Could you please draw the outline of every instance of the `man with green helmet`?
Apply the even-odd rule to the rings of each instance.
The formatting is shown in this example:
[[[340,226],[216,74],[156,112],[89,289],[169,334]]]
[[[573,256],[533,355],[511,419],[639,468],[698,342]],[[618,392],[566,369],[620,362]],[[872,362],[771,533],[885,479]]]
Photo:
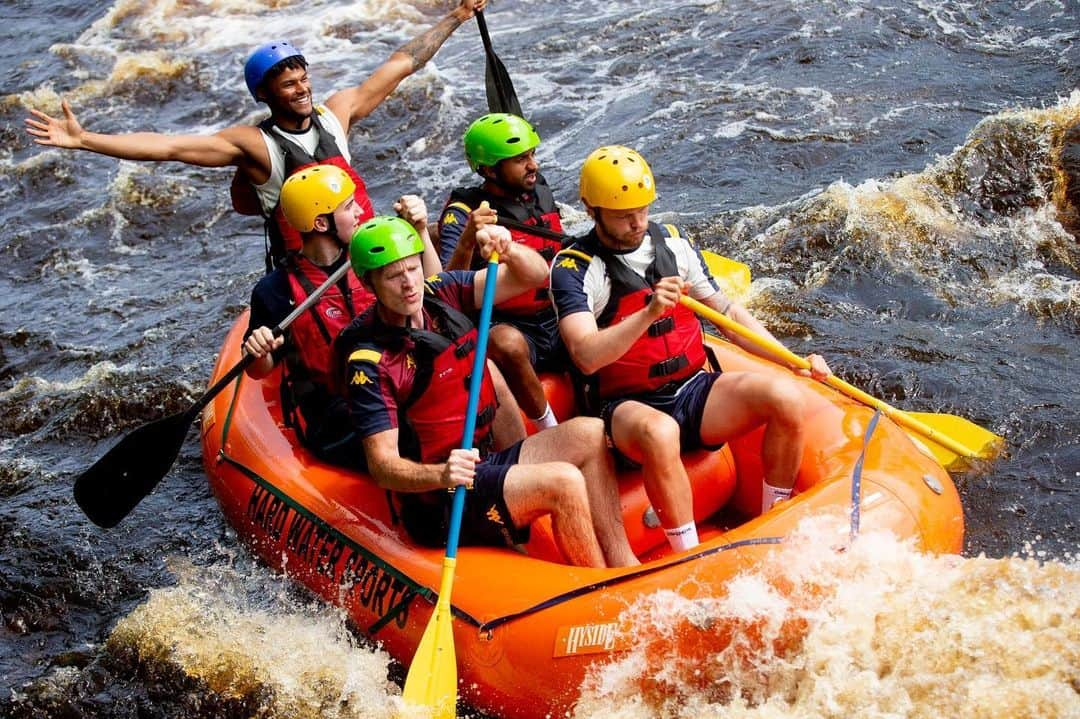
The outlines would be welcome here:
[[[351,320],[369,306],[374,298],[351,271],[325,292],[307,313],[296,319],[283,336],[275,338],[271,330],[348,259],[347,244],[365,214],[355,198],[355,186],[349,174],[335,165],[315,165],[291,175],[282,186],[281,201],[285,218],[303,239],[300,251],[289,254],[279,267],[258,282],[252,293],[249,327],[244,350],[257,358],[245,371],[255,380],[266,376],[283,360],[282,404],[287,423],[296,430],[299,439],[321,459],[351,467],[363,455],[357,442],[352,442],[346,402],[331,390],[334,383],[332,342]],[[400,198],[394,207],[416,225],[420,235],[427,238],[427,211],[421,198],[411,195]],[[440,268],[432,242],[427,240],[427,268],[434,273]]]
[[[711,449],[760,425],[765,425],[763,456],[765,466],[762,512],[791,495],[803,449],[803,399],[792,381],[754,373],[705,371],[706,357],[698,318],[678,301],[684,292],[768,338],[772,336],[746,309],[728,299],[712,279],[701,253],[672,225],[660,226],[649,221],[649,207],[656,198],[655,180],[648,165],[638,152],[618,145],[598,148],[587,158],[581,170],[580,195],[595,227],[588,235],[564,249],[555,259],[550,285],[559,320],[559,328],[571,358],[583,374],[590,376],[600,415],[614,447],[622,458],[641,465],[645,488],[672,547],[678,552],[698,544],[689,479],[680,452],[702,447]],[[756,346],[721,327],[719,331],[749,352],[763,354]],[[821,356],[810,355],[813,374],[821,379],[830,373]]]
[[[475,235],[479,229],[500,219],[509,225],[513,240],[539,252],[549,263],[561,246],[560,240],[552,238],[551,232],[562,233],[561,219],[551,192],[539,171],[535,156],[540,139],[533,127],[523,118],[508,113],[493,113],[482,116],[471,124],[464,136],[465,154],[471,169],[484,179],[479,186],[457,188],[452,191],[440,219],[440,257],[448,269],[479,268],[483,261],[476,249]],[[539,430],[557,424],[537,375],[537,370],[561,368],[565,356],[560,345],[556,322],[546,287],[530,290],[499,304],[494,311],[490,353],[525,412]]]
[[[442,272],[425,281],[419,253],[424,246],[410,226],[396,219],[379,217],[363,224],[353,236],[350,253],[354,269],[377,299],[374,305],[354,320],[337,341],[336,352],[343,366],[353,426],[362,442],[370,475],[391,494],[395,510],[413,540],[426,547],[445,544],[452,488],[461,485],[470,489],[460,532],[461,545],[511,546],[526,542],[532,521],[550,514],[556,542],[569,562],[586,566],[623,566],[637,563],[623,529],[611,457],[606,450],[602,423],[592,418],[578,418],[505,447],[498,445],[493,433],[498,406],[489,371],[484,371],[471,450],[461,449],[468,408],[468,388],[478,336],[472,318],[480,309],[488,270]],[[506,229],[489,224],[475,232],[475,243],[482,258],[497,252],[502,263],[495,288],[496,303],[546,283],[548,264],[534,251],[512,241]]]

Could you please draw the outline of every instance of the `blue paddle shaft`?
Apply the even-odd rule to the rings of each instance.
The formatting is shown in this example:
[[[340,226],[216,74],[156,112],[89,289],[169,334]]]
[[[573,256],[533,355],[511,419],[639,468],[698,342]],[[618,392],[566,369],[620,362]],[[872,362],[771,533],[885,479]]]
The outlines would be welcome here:
[[[477,412],[485,369],[487,343],[495,292],[498,263],[497,256],[493,254],[487,268],[487,275],[478,326],[478,333],[472,373],[470,379],[469,394],[467,406],[465,427],[462,440],[462,449],[472,449]],[[456,557],[466,492],[464,487],[460,485],[455,489],[447,540],[446,557],[451,559]]]

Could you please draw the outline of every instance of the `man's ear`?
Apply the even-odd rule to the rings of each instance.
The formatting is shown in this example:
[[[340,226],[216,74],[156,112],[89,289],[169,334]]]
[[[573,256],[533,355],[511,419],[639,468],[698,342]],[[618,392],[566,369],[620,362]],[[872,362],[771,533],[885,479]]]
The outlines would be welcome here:
[[[330,229],[330,225],[327,214],[315,216],[313,223],[313,232],[327,233]]]
[[[493,180],[497,179],[497,176],[495,170],[492,166],[480,165],[479,164],[478,169],[479,174],[486,180]]]
[[[583,198],[582,202],[589,217],[595,220],[596,218],[596,214],[595,209],[590,206]]]

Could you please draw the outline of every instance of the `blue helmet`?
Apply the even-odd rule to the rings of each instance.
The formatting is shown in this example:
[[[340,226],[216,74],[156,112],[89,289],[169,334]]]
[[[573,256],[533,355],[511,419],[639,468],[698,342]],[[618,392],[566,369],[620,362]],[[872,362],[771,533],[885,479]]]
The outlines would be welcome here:
[[[261,85],[267,73],[280,62],[291,57],[298,57],[303,60],[303,56],[301,52],[286,40],[278,40],[260,46],[253,51],[245,63],[244,72],[247,86],[255,101],[260,101],[256,93],[257,88]]]

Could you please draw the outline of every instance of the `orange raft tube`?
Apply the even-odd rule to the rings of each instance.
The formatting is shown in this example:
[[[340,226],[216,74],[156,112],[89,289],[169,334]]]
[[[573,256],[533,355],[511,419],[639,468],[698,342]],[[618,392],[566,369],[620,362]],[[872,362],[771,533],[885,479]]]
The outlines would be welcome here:
[[[526,554],[506,549],[461,547],[458,554],[451,605],[461,698],[472,706],[508,719],[559,716],[574,705],[588,666],[616,655],[626,640],[619,630],[620,614],[638,599],[667,589],[688,597],[722,593],[727,578],[769,560],[769,551],[804,518],[833,512],[844,526],[851,514],[853,474],[873,412],[810,379],[797,379],[807,398],[807,445],[793,498],[760,517],[760,429],[715,452],[700,451],[683,456],[693,482],[701,545],[690,551],[673,555],[653,518],[637,472],[620,475],[624,523],[643,566],[623,569],[578,568],[564,564],[543,521],[534,526]],[[408,665],[433,611],[442,569],[443,551],[416,547],[392,517],[385,492],[366,476],[322,464],[299,445],[293,432],[282,424],[278,372],[258,382],[243,377],[205,409],[201,425],[204,460],[210,483],[229,523],[258,556],[330,602],[343,606],[357,627],[404,664]],[[950,476],[898,427],[882,416],[867,445],[860,475],[859,522],[863,529],[887,528],[930,552],[960,552],[963,534],[962,509]],[[792,377],[790,373],[707,334],[707,343],[724,371],[746,370]],[[238,362],[247,318],[244,314],[228,334],[211,382]],[[565,417],[572,409],[571,393],[562,378],[544,378],[556,415]],[[696,638],[686,637],[687,652]]]

